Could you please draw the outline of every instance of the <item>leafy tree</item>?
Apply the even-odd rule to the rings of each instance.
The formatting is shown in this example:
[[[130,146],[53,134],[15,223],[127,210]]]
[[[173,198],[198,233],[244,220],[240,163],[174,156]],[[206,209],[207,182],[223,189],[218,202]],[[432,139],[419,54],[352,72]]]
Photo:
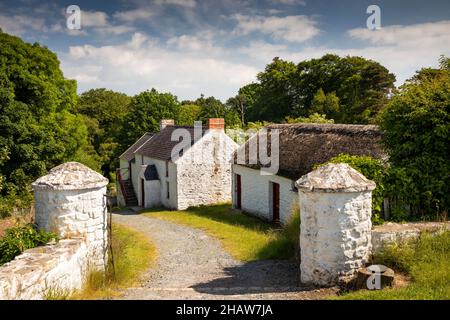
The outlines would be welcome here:
[[[84,115],[83,120],[88,129],[89,137],[91,146],[86,146],[87,149],[82,154],[93,154],[95,159],[101,167],[102,172],[105,176],[109,176],[113,169],[116,159],[119,155],[117,149],[119,145],[117,141],[120,135],[122,122],[127,113],[131,98],[124,94],[102,88],[98,89],[92,89],[81,94],[75,109],[77,113]]]
[[[201,108],[200,106],[193,104],[182,104],[180,107],[179,114],[177,118],[177,124],[182,125],[191,126],[195,123],[193,122],[200,120]]]
[[[315,112],[312,114],[322,114],[331,119],[335,119],[333,118],[339,117],[340,108],[339,103],[339,99],[334,92],[329,93],[325,94],[323,90],[319,89],[315,95],[313,99],[310,112]]]
[[[377,62],[360,57],[347,56],[342,58],[336,55],[328,54],[321,58],[303,61],[296,65],[292,62],[276,58],[266,66],[265,71],[258,74],[259,87],[256,91],[256,97],[248,116],[249,121],[264,120],[278,122],[287,117],[306,117],[315,112],[323,113],[332,118],[339,123],[366,123],[373,122],[378,112],[386,106],[389,95],[394,89],[395,76]]]
[[[411,79],[404,84],[381,115],[381,127],[384,132],[384,143],[389,153],[392,167],[390,171],[390,192],[392,196],[401,197],[406,203],[415,207],[421,216],[433,214],[447,214],[450,206],[450,167],[449,159],[450,149],[450,71],[445,68],[442,69],[422,69]]]
[[[212,97],[205,98],[202,94],[201,97],[195,100],[195,104],[201,106],[200,120],[206,123],[209,118],[224,118],[225,122],[225,126],[229,128],[232,127],[239,127],[241,124],[240,120],[239,115],[235,110],[229,107],[224,104],[219,100],[211,96]]]
[[[1,152],[0,173],[3,181],[1,196],[18,195],[28,192],[31,182],[51,168],[65,161],[76,160],[81,150],[88,145],[87,130],[82,121],[81,117],[72,113],[77,98],[75,81],[65,79],[59,67],[59,62],[55,54],[38,44],[31,45],[24,42],[19,38],[0,32],[0,148]],[[84,155],[87,161],[88,155]]]
[[[127,148],[146,132],[159,132],[159,122],[163,119],[176,119],[179,113],[180,108],[180,104],[175,96],[170,93],[159,93],[156,89],[152,89],[143,92],[133,97],[129,106],[127,115],[124,119],[119,141],[120,145],[120,152]]]

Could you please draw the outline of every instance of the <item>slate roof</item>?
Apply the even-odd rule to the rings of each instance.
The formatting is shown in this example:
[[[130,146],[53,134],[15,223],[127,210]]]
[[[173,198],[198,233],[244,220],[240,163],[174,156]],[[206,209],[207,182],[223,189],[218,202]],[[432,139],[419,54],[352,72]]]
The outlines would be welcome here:
[[[119,159],[124,160],[128,162],[134,159],[135,151],[138,149],[154,135],[153,133],[146,133],[140,138],[121,155],[120,154]]]
[[[134,152],[148,157],[149,157],[166,161],[170,161],[173,148],[180,142],[178,141],[171,141],[172,133],[177,129],[181,128],[185,129],[189,132],[191,137],[191,141],[190,146],[192,146],[194,141],[194,126],[167,126],[147,141],[137,150]],[[208,129],[204,127],[202,129],[202,137]]]
[[[156,165],[148,165],[145,170],[144,172],[144,176],[146,181],[157,180],[159,180],[159,178],[157,170],[155,166]]]
[[[297,180],[302,176],[312,171],[314,165],[325,163],[333,157],[343,153],[361,156],[370,156],[378,159],[387,160],[387,156],[381,145],[382,134],[377,126],[373,125],[320,124],[298,123],[300,124],[274,124],[266,127],[269,133],[272,129],[279,129],[279,168],[278,175],[286,177],[293,180]],[[245,148],[246,156],[246,162],[240,165],[259,170],[262,166],[259,162],[256,164],[248,164],[248,157],[249,143],[253,143],[257,139],[257,135],[255,135],[236,151]],[[270,136],[267,139],[269,153],[270,155]],[[234,159],[234,163],[237,163],[237,157],[235,152]]]

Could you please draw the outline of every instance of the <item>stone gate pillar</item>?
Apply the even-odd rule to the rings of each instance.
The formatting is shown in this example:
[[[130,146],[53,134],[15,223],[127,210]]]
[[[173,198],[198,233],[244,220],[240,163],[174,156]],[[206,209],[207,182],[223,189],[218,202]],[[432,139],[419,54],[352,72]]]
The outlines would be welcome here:
[[[86,242],[88,248],[89,262],[89,268],[97,270],[104,270],[107,264],[108,252],[108,228],[106,194],[106,187],[108,179],[87,167],[77,162],[68,162],[51,169],[49,174],[38,179],[32,184],[35,200],[35,217],[36,223],[40,229],[57,233],[62,238],[83,238]]]
[[[300,267],[302,283],[320,286],[331,286],[337,283],[340,277],[351,275],[366,263],[371,251],[371,203],[372,191],[375,187],[375,183],[368,179],[348,165],[341,163],[339,164],[328,164],[317,169],[300,178],[296,183],[299,193],[300,214],[301,218],[300,237],[301,262]]]

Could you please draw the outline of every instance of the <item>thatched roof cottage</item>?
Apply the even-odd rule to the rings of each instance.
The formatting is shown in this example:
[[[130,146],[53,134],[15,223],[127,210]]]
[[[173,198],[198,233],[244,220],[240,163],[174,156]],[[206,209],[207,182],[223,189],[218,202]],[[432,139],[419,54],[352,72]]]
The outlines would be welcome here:
[[[366,156],[381,159],[386,159],[386,155],[381,145],[381,133],[376,125],[315,124],[275,124],[265,127],[268,133],[266,141],[261,142],[261,132],[254,136],[238,149],[234,156],[233,173],[233,207],[247,212],[270,221],[286,223],[298,202],[298,195],[294,182],[312,170],[314,165],[324,163],[342,153],[353,155]],[[261,143],[266,143],[269,155],[274,154],[271,148],[271,136],[274,129],[278,129],[279,137],[278,169],[275,174],[267,175],[260,170],[268,167],[267,163],[262,164],[259,155],[256,162],[249,159],[250,150],[261,149]]]

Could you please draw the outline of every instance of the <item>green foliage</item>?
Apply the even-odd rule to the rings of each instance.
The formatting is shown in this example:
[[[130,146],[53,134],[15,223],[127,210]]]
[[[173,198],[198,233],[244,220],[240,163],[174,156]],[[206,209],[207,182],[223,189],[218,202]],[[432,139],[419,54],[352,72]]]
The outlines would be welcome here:
[[[373,263],[386,265],[398,271],[409,274],[413,282],[404,288],[394,289],[387,288],[379,291],[368,291],[364,290],[350,293],[341,297],[344,299],[422,299],[446,300],[450,299],[450,264],[450,232],[446,231],[438,235],[432,235],[425,233],[421,235],[420,239],[404,243],[400,243],[387,247],[381,252],[374,256]]]
[[[90,167],[98,171],[102,171],[103,175],[112,178],[110,173],[114,171],[116,160],[119,155],[119,148],[120,133],[122,129],[122,123],[127,113],[131,98],[125,94],[101,88],[99,89],[92,89],[81,94],[75,109],[77,113],[83,115],[83,121],[88,129],[88,133],[89,145],[84,146],[77,155],[77,158]]]
[[[38,177],[42,175],[49,169],[65,161],[73,160],[78,152],[88,143],[86,127],[81,124],[81,118],[71,113],[76,102],[76,85],[75,81],[65,79],[59,67],[59,62],[55,54],[37,44],[30,45],[15,37],[0,32],[0,176],[2,181],[1,196],[12,194],[20,195],[29,191],[29,184]]]
[[[179,113],[176,122],[178,125],[193,126],[195,121],[196,121],[200,120],[201,108],[202,107],[194,104],[184,104],[180,106],[180,108]]]
[[[450,207],[450,164],[449,159],[450,145],[450,72],[445,69],[434,70],[422,69],[411,79],[404,84],[381,115],[380,119],[381,127],[384,132],[384,143],[389,154],[392,167],[389,174],[388,194],[403,199],[404,203],[419,208],[420,217],[441,215],[445,216],[448,212]]]
[[[372,194],[372,222],[375,224],[379,224],[383,221],[380,215],[382,211],[383,201],[385,193],[385,174],[386,170],[381,161],[368,156],[356,156],[345,154],[341,154],[330,159],[327,163],[346,163],[369,179],[376,183],[376,187]],[[314,169],[315,169],[325,164],[315,165]]]
[[[321,58],[303,61],[296,65],[291,62],[276,58],[266,66],[265,71],[258,74],[259,83],[254,88],[255,97],[248,114],[248,121],[262,120],[280,122],[286,117],[307,117],[314,113],[324,114],[329,118],[334,119],[336,123],[366,123],[373,122],[377,114],[387,103],[389,94],[394,88],[395,77],[384,67],[377,62],[359,57],[340,57],[336,55],[328,54]]]
[[[179,114],[180,104],[175,96],[169,93],[161,93],[154,89],[151,89],[143,92],[133,97],[128,109],[128,113],[124,119],[123,125],[119,140],[120,146],[120,151],[123,151],[131,145],[146,132],[159,132],[159,123],[161,119],[176,119],[177,115]]]
[[[226,127],[229,128],[231,127],[234,128],[241,126],[241,122],[239,114],[236,110],[224,104],[219,100],[211,96],[212,97],[205,98],[203,95],[193,103],[201,107],[200,120],[206,123],[209,118],[224,118]]]
[[[19,196],[13,193],[9,194],[6,196],[0,197],[0,219],[11,216],[15,213],[15,214],[19,216],[28,212],[29,212],[31,206],[33,202],[33,197],[32,193],[28,192],[22,194]]]
[[[314,113],[306,117],[292,118],[288,117],[284,120],[288,123],[334,123],[334,119],[327,119],[325,114],[322,114]]]
[[[18,255],[20,255],[24,251],[31,248],[46,244],[52,240],[57,240],[57,235],[54,233],[42,231],[38,230],[35,225],[27,224],[27,225],[11,228],[6,230],[4,237],[0,239],[0,265],[1,265],[14,259]]]

